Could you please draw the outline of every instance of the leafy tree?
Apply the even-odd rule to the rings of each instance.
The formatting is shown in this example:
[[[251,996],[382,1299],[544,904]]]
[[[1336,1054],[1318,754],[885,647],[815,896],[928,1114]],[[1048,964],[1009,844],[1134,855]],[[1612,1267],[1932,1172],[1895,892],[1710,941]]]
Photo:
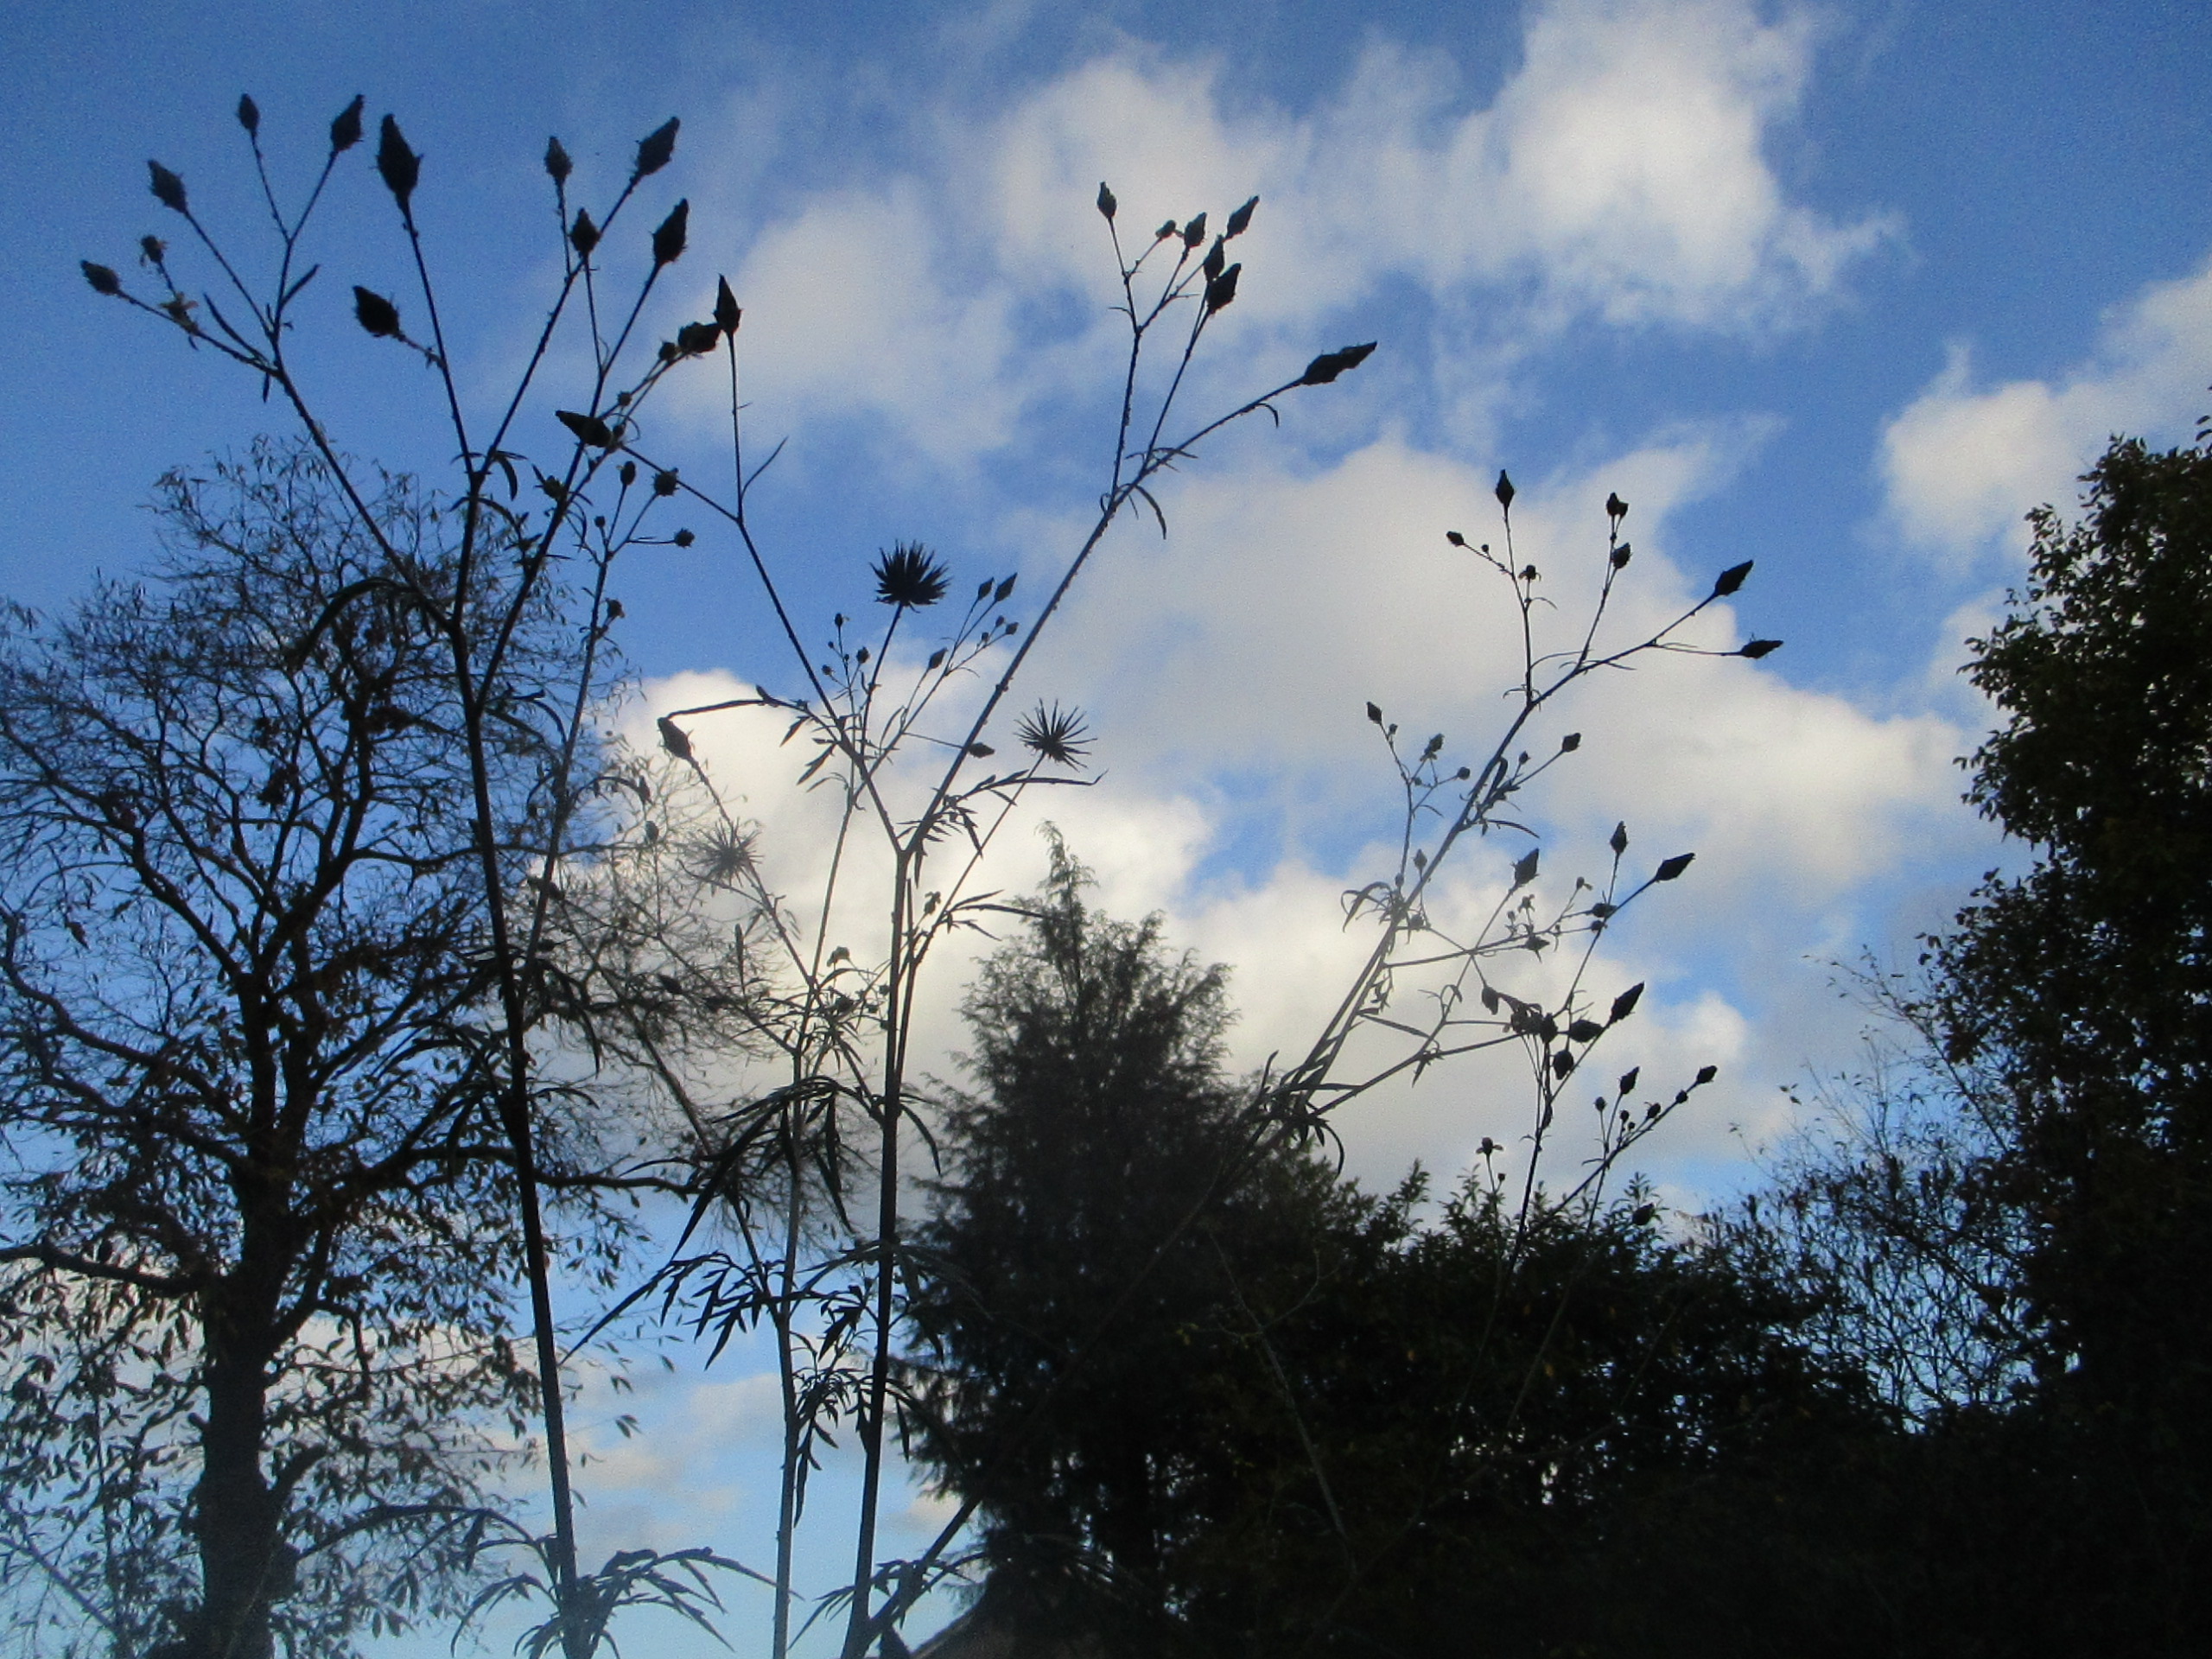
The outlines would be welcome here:
[[[1965,669],[1994,702],[1999,722],[1971,759],[1970,800],[2032,852],[2024,873],[1989,875],[1912,976],[1878,982],[1874,995],[1905,1037],[1838,1117],[1843,1133],[1794,1166],[1769,1217],[1802,1284],[1825,1296],[1821,1343],[1867,1356],[1900,1423],[1916,1429],[1886,1454],[1896,1505],[1881,1515],[1896,1586],[1919,1650],[2180,1651],[2203,1626],[2212,1576],[2212,889],[2204,874],[2212,849],[2212,454],[2198,443],[2162,453],[2117,438],[2088,474],[2082,519],[2037,511],[2030,580]]]
[[[2097,1592],[2093,1602],[2152,1640],[2169,1639],[2199,1621],[2212,1566],[2212,449],[2198,444],[2163,453],[2117,439],[2087,476],[2086,517],[2075,525],[2038,511],[2030,582],[2005,620],[1974,648],[1968,675],[1996,703],[2002,722],[1974,756],[1972,800],[2036,854],[2024,875],[1988,879],[1934,953],[1934,1000],[1947,1057],[1982,1065],[2003,1090],[2003,1135],[1985,1171],[1990,1194],[2024,1219],[2025,1240],[2018,1287],[2035,1335],[2036,1414],[2071,1553]]]
[[[1027,935],[988,960],[964,1004],[980,1093],[950,1092],[944,1103],[941,1139],[948,1176],[933,1185],[934,1212],[913,1247],[922,1275],[906,1310],[923,1362],[912,1383],[915,1444],[950,1484],[981,1503],[1000,1603],[1027,1596],[1027,1613],[1059,1624],[1163,1605],[1163,1553],[1172,1529],[1176,1460],[1191,1436],[1193,1377],[1225,1362],[1228,1296],[1217,1241],[1249,1249],[1259,1181],[1245,1095],[1221,1075],[1226,974],[1166,951],[1157,917],[1133,925],[1101,917],[1082,900],[1088,874],[1056,840],[1049,880],[1026,918]]]
[[[1652,1544],[1671,1496],[1749,1473],[1823,1427],[1855,1429],[1869,1421],[1850,1376],[1825,1365],[1797,1335],[1810,1306],[1713,1238],[1669,1239],[1648,1193],[1523,1199],[1491,1160],[1424,1223],[1425,1179],[1417,1173],[1389,1198],[1364,1193],[1315,1159],[1266,1138],[1246,1087],[1221,1077],[1218,1039],[1228,1018],[1221,976],[1166,952],[1155,924],[1113,923],[1083,906],[1080,870],[1062,849],[1024,937],[988,962],[966,1003],[980,1091],[949,1100],[934,1217],[917,1242],[915,1443],[947,1485],[982,1506],[988,1576],[975,1619],[1028,1636],[1086,1634],[1116,1649],[1263,1653],[1292,1643],[1332,1650],[1459,1651],[1469,1620],[1538,1643],[1632,1621],[1561,1618],[1560,1599],[1627,1533]],[[1713,1604],[1743,1594],[1753,1573],[1714,1575]],[[1606,1605],[1656,1606],[1656,1586]]]
[[[1772,1651],[1797,1608],[1826,1599],[1789,1588],[1813,1552],[1758,1543],[1712,1495],[1766,1491],[1777,1476],[1866,1421],[1853,1377],[1827,1366],[1798,1336],[1809,1306],[1711,1234],[1669,1235],[1649,1194],[1633,1185],[1617,1203],[1541,1203],[1526,1215],[1502,1182],[1478,1168],[1424,1222],[1419,1173],[1386,1199],[1337,1183],[1307,1205],[1300,1249],[1271,1252],[1240,1287],[1242,1359],[1217,1382],[1214,1404],[1185,1451],[1186,1508],[1173,1574],[1179,1604],[1210,1651],[1269,1652],[1295,1642],[1332,1651],[1463,1652],[1474,1629],[1502,1653],[1711,1651],[1738,1611],[1759,1605]]]
[[[2006,1197],[2035,1219],[2024,1275],[2035,1316],[2047,1325],[2046,1376],[2084,1406],[2154,1410],[2177,1428],[2212,1387],[2212,1282],[2201,1268],[2212,1255],[2212,887],[2203,874],[2212,862],[2212,454],[2203,445],[2157,454],[2126,439],[2114,443],[2088,476],[2087,519],[2069,526],[2048,508],[2037,513],[2031,581],[2010,616],[1975,646],[1969,677],[1994,700],[2004,721],[1974,756],[1973,801],[2037,853],[2027,874],[1986,883],[1937,955],[1941,1014],[1950,1054],[1988,1059],[2009,1095],[2008,1143],[1996,1160]]]
[[[401,558],[415,590],[449,598],[461,576],[446,518],[409,482],[385,480],[370,539],[311,449],[265,444],[245,461],[166,479],[158,502],[169,552],[148,582],[105,587],[56,623],[17,612],[0,647],[0,1076],[7,1150],[0,1345],[11,1385],[0,1428],[14,1564],[36,1563],[64,1622],[97,1621],[111,1651],[251,1659],[283,1640],[335,1653],[356,1629],[393,1629],[446,1604],[470,1519],[499,1461],[480,1424],[523,1431],[537,1382],[511,1347],[512,1163],[499,1137],[475,817],[443,639],[405,591],[358,591]],[[526,856],[543,838],[543,749],[519,721],[487,750],[501,861]],[[525,611],[508,644],[506,690],[525,696],[565,666],[571,645],[549,611]],[[552,1104],[548,1168],[594,1166],[590,1124]],[[579,1247],[603,1252],[618,1236],[586,1209]]]

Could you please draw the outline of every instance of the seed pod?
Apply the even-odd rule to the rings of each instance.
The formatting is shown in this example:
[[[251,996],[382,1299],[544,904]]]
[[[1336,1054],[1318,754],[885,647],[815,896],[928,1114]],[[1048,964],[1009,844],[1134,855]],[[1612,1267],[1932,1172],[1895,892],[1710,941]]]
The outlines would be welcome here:
[[[328,130],[333,157],[359,143],[363,135],[362,118],[364,97],[357,95],[332,122]]]
[[[639,142],[633,169],[632,182],[658,172],[666,166],[672,156],[681,121],[676,118],[671,118]]]

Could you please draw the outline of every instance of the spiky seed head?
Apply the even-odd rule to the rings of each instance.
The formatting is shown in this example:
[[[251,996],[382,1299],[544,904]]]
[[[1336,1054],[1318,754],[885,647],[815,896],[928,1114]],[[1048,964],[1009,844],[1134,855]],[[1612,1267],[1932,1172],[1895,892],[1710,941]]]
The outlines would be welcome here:
[[[1057,701],[1049,707],[1041,703],[1016,726],[1017,741],[1042,759],[1061,766],[1080,769],[1090,749],[1085,718],[1079,709],[1064,709]]]
[[[921,543],[901,543],[880,555],[874,569],[879,601],[902,609],[927,607],[944,599],[947,587],[947,569]]]

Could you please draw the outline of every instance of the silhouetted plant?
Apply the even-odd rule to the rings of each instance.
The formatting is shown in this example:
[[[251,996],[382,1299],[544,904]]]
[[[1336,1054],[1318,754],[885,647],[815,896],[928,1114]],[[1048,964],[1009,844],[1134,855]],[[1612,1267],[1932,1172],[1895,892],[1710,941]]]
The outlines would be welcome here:
[[[662,534],[674,474],[658,472],[647,482],[620,448],[640,409],[672,368],[711,349],[739,324],[734,302],[652,350],[637,337],[644,304],[687,244],[688,207],[679,200],[650,234],[645,274],[626,291],[609,290],[603,262],[609,238],[645,181],[670,162],[678,127],[673,119],[641,142],[626,179],[596,217],[569,196],[574,166],[556,140],[543,157],[563,229],[563,277],[529,356],[508,391],[479,412],[454,375],[429,257],[414,213],[422,163],[391,116],[379,123],[373,165],[397,211],[418,297],[404,301],[357,285],[352,315],[365,334],[418,354],[432,372],[432,423],[454,448],[455,478],[429,495],[441,524],[441,563],[429,569],[391,535],[291,353],[301,304],[322,268],[308,262],[308,232],[344,157],[364,142],[363,103],[357,98],[331,124],[326,156],[312,186],[290,207],[266,164],[258,106],[244,99],[238,110],[274,229],[265,273],[258,276],[200,218],[178,174],[153,163],[152,194],[183,222],[215,286],[188,286],[164,240],[149,235],[140,252],[156,288],[145,295],[108,266],[86,262],[90,286],[178,329],[191,345],[245,370],[291,412],[363,550],[359,577],[333,593],[281,647],[304,662],[352,629],[364,608],[393,607],[418,624],[435,652],[448,715],[436,728],[454,767],[452,791],[473,827],[456,854],[475,874],[467,957],[480,976],[476,1008],[488,1038],[470,1057],[483,1105],[498,1124],[520,1234],[520,1268],[528,1292],[554,1524],[543,1554],[564,1653],[583,1659],[599,1640],[587,1617],[597,1592],[579,1574],[543,1203],[548,1104],[576,1092],[548,1063],[541,1031],[589,1044],[577,1023],[594,1006],[563,974],[562,897],[573,865],[593,857],[596,725],[615,680],[605,636],[618,609],[606,590],[615,559],[637,546],[691,540],[688,529]],[[586,367],[570,407],[551,410],[567,434],[545,467],[533,466],[520,448],[557,341],[575,336]],[[188,1650],[247,1658],[266,1649],[264,1594],[234,1632],[186,1636]],[[520,677],[520,645],[549,631],[564,641],[556,661]],[[500,785],[519,755],[530,758],[519,819],[508,822]],[[221,1542],[207,1536],[208,1598],[237,1599],[217,1582]],[[257,1470],[265,1446],[250,1434],[241,1454]],[[588,1168],[563,1180],[605,1179]]]
[[[512,391],[479,418],[457,380],[414,207],[422,163],[391,117],[380,123],[374,166],[398,213],[421,303],[356,287],[353,321],[429,366],[459,474],[436,498],[454,575],[433,585],[391,541],[289,356],[313,211],[365,129],[358,99],[333,124],[327,157],[300,208],[286,210],[264,163],[258,107],[238,111],[275,223],[274,273],[257,287],[200,220],[177,175],[155,165],[154,195],[184,220],[224,287],[188,292],[159,239],[143,245],[152,294],[89,262],[87,281],[256,376],[291,412],[373,556],[286,647],[302,660],[327,647],[363,606],[397,605],[435,642],[471,821],[482,1044],[471,1051],[518,1208],[550,1486],[550,1535],[480,1529],[479,1549],[527,1545],[540,1560],[499,1593],[544,1592],[554,1611],[528,1642],[588,1659],[616,1606],[644,1600],[705,1617],[690,1576],[720,1557],[617,1555],[599,1575],[578,1569],[543,1197],[550,1106],[585,1099],[604,1077],[652,1087],[679,1109],[683,1156],[563,1175],[581,1190],[677,1189],[694,1205],[677,1257],[621,1305],[652,1300],[718,1345],[765,1321],[776,1339],[785,1421],[772,1649],[781,1659],[791,1637],[793,1540],[817,1446],[842,1421],[855,1423],[864,1457],[851,1583],[839,1595],[848,1659],[883,1640],[938,1576],[974,1502],[914,1560],[876,1559],[887,1432],[901,1406],[895,1367],[911,1132],[927,1133],[909,1081],[917,986],[939,944],[1006,911],[986,883],[988,853],[1033,789],[1083,785],[1094,740],[1080,711],[1014,697],[1031,653],[1124,511],[1139,506],[1166,531],[1158,480],[1225,427],[1359,367],[1373,345],[1344,346],[1213,417],[1184,421],[1180,398],[1202,340],[1239,293],[1243,267],[1228,257],[1257,207],[1246,200],[1210,238],[1204,212],[1125,248],[1110,189],[1096,200],[1114,247],[1127,340],[1112,448],[1096,516],[1026,619],[1013,607],[1015,577],[985,576],[956,610],[952,571],[931,549],[902,542],[875,562],[880,629],[837,615],[824,653],[810,647],[747,510],[763,464],[748,466],[737,386],[740,308],[723,282],[712,313],[647,352],[637,330],[653,288],[688,244],[688,205],[678,200],[647,238],[645,274],[618,297],[602,275],[608,238],[642,184],[671,162],[675,121],[642,140],[626,181],[597,217],[569,197],[575,167],[557,141],[544,155],[562,230],[563,281]],[[1341,1103],[1472,1049],[1520,1045],[1535,1077],[1536,1116],[1514,1215],[1524,1240],[1551,1210],[1536,1174],[1570,1077],[1636,1004],[1641,987],[1596,997],[1583,984],[1598,938],[1637,897],[1688,867],[1681,854],[1634,880],[1618,831],[1609,876],[1540,906],[1535,852],[1472,936],[1449,937],[1429,913],[1438,869],[1491,832],[1529,833],[1518,799],[1578,739],[1568,734],[1539,762],[1521,747],[1569,685],[1651,653],[1690,651],[1682,626],[1742,586],[1749,563],[1724,571],[1707,598],[1652,634],[1600,645],[1610,596],[1630,557],[1615,496],[1599,598],[1561,650],[1539,648],[1534,569],[1512,553],[1510,481],[1499,476],[1506,553],[1450,540],[1496,569],[1518,604],[1524,650],[1516,703],[1497,740],[1454,767],[1440,735],[1411,754],[1376,707],[1405,808],[1397,868],[1347,896],[1347,921],[1376,930],[1370,954],[1306,1054],[1255,1087],[1225,1175],[1313,1144]],[[671,503],[709,513],[741,545],[789,650],[792,688],[661,715],[662,779],[597,732],[613,682],[607,573],[630,549],[694,536],[658,533]],[[805,754],[797,781],[837,801],[830,869],[819,896],[795,906],[761,872],[755,828],[733,813],[694,746],[698,720],[746,710],[779,721]],[[719,353],[729,379],[733,474],[719,496],[648,454],[638,416],[665,377]],[[1618,1161],[1713,1071],[1666,1098],[1639,1099],[1631,1071],[1599,1098],[1597,1157],[1562,1202],[1598,1215]],[[588,372],[556,418],[567,437],[545,468],[520,451],[524,416],[567,330],[581,337]],[[772,1053],[775,1084],[718,1107],[705,1086],[721,1052]],[[1514,988],[1499,964],[1573,947],[1582,952],[1565,993],[1546,999]],[[515,642],[534,626],[569,628],[572,646],[526,693],[515,684]],[[523,833],[504,834],[495,779],[518,753],[531,759]],[[1346,1058],[1370,1033],[1405,1046],[1379,1065]],[[1167,1230],[1170,1243],[1203,1219],[1213,1194],[1201,1192]],[[934,636],[920,668],[908,639],[927,612]],[[1728,654],[1762,658],[1777,642],[1754,640]]]

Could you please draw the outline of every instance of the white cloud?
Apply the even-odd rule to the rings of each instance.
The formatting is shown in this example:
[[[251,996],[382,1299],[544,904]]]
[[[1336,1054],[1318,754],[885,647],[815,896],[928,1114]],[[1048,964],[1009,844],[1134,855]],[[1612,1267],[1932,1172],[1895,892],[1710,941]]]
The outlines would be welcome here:
[[[1101,785],[1034,799],[1001,836],[981,886],[1020,893],[1043,874],[1035,823],[1049,816],[1100,875],[1099,902],[1121,916],[1166,911],[1172,940],[1234,967],[1240,1064],[1301,1053],[1347,982],[1366,936],[1343,925],[1342,893],[1393,864],[1395,781],[1363,703],[1376,699],[1414,746],[1444,730],[1454,757],[1477,763],[1506,719],[1521,653],[1518,615],[1503,583],[1442,531],[1498,541],[1489,471],[1384,439],[1319,472],[1294,474],[1253,454],[1192,478],[1166,499],[1174,537],[1130,532],[1107,545],[1030,668],[1026,694],[1080,702],[1096,726]],[[1628,676],[1607,675],[1522,740],[1540,753],[1578,728],[1585,740],[1527,803],[1550,839],[1547,880],[1603,874],[1603,840],[1617,817],[1633,824],[1632,872],[1678,850],[1700,854],[1693,878],[1645,903],[1598,966],[1605,996],[1637,977],[1654,987],[1629,1044],[1661,1071],[1724,1062],[1731,1071],[1677,1141],[1720,1158],[1727,1127],[1767,1112],[1772,1089],[1828,1044],[1833,1017],[1802,985],[1808,944],[1840,935],[1852,952],[1859,893],[1897,862],[1971,834],[1951,764],[1963,734],[1929,715],[1874,715],[1839,696],[1794,688],[1772,663],[1662,655]],[[1718,428],[1677,433],[1596,467],[1524,482],[1515,505],[1515,557],[1540,566],[1539,650],[1574,639],[1605,565],[1605,492],[1627,496],[1636,550],[1599,644],[1625,645],[1679,614],[1709,589],[1710,572],[1680,569],[1669,523],[1678,509],[1721,484],[1752,437]],[[1481,1134],[1510,1135],[1527,1084],[1487,1065],[1398,1088],[1359,1110],[1351,1136],[1370,1175],[1420,1158],[1455,1171]],[[718,776],[766,825],[765,854],[804,911],[827,867],[829,793],[786,794],[804,755],[777,747],[785,722],[753,715],[700,728],[695,739]],[[962,1039],[953,1010],[982,940],[968,939],[936,967],[917,1050],[923,1070],[945,1072]],[[1463,925],[1491,906],[1519,842],[1471,848],[1436,898]],[[652,687],[657,708],[715,701],[739,688],[717,674]],[[1690,637],[1725,650],[1750,632],[1726,605],[1703,616]],[[870,876],[860,875],[847,939],[866,957]],[[1736,991],[1713,986],[1714,952],[1732,953]],[[1789,1006],[1783,1030],[1765,1031],[1764,999]],[[1757,619],[1757,581],[1732,605]]]
[[[918,119],[912,164],[889,178],[813,200],[760,235],[738,273],[748,314],[748,392],[780,420],[795,413],[855,412],[887,417],[922,454],[938,460],[988,451],[1009,439],[1031,401],[1076,384],[1096,385],[1112,353],[1113,272],[1092,200],[1102,177],[1116,184],[1125,248],[1142,247],[1155,224],[1210,207],[1216,219],[1254,191],[1265,205],[1240,251],[1253,266],[1230,319],[1246,344],[1307,352],[1323,320],[1401,280],[1428,292],[1446,320],[1481,319],[1494,371],[1504,340],[1518,349],[1586,320],[1738,333],[1789,326],[1834,294],[1847,270],[1890,232],[1879,214],[1840,224],[1790,199],[1767,149],[1796,111],[1813,64],[1814,30],[1801,10],[1767,22],[1748,0],[1554,0],[1530,8],[1522,62],[1487,108],[1459,108],[1450,63],[1377,44],[1363,55],[1332,101],[1300,111],[1231,100],[1213,66],[1131,45],[1077,66],[1002,110],[946,107]]]
[[[2205,382],[2212,377],[2212,257],[2203,266],[2188,276],[2152,284],[2105,315],[2094,348],[2085,360],[2048,379],[2020,379],[1986,388],[1976,385],[1967,347],[1954,345],[1946,368],[1883,429],[1882,467],[1891,518],[1907,540],[1955,569],[2007,533],[2024,546],[2023,517],[2037,505],[2073,505],[2076,477],[2116,433],[2175,435],[2206,408]]]

